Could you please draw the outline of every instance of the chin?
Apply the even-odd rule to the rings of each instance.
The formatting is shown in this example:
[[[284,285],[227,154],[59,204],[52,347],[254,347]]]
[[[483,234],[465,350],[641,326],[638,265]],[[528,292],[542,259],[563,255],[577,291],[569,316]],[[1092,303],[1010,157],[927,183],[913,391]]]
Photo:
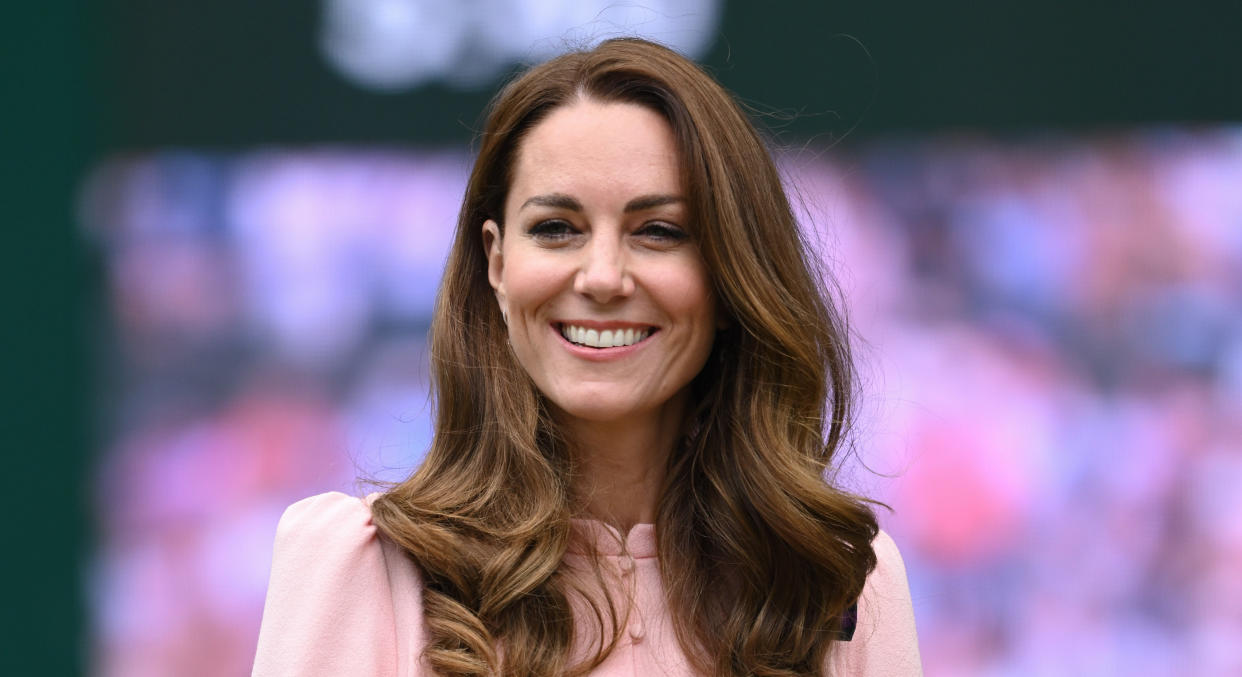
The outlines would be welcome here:
[[[640,424],[663,418],[669,407],[679,407],[681,403],[678,394],[668,397],[656,393],[640,392],[636,393],[616,383],[600,383],[596,384],[578,384],[579,387],[558,390],[545,391],[545,396],[560,414],[577,421],[605,425],[628,421]]]
[[[560,403],[555,403],[558,409],[565,415],[575,419],[596,423],[610,423],[622,420],[636,415],[637,411],[633,406],[629,406],[618,403],[597,402],[586,406],[579,404],[571,406],[565,406]]]

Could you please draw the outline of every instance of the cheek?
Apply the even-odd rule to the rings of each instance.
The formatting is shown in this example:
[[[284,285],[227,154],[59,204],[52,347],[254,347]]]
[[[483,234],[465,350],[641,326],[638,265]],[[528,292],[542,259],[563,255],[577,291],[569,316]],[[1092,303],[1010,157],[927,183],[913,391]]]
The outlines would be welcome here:
[[[504,269],[503,284],[511,315],[527,315],[537,309],[540,304],[554,296],[561,286],[560,275],[555,266],[546,261],[541,261],[539,257],[523,253],[508,258]]]
[[[696,335],[709,344],[715,332],[716,326],[717,305],[705,267],[699,260],[672,267],[663,271],[658,287],[661,291],[661,304],[669,315],[690,327]]]
[[[682,304],[688,307],[693,307],[706,314],[713,314],[715,303],[711,285],[706,268],[702,261],[696,259],[693,264],[680,267],[677,272],[679,287],[683,290],[680,295],[683,299]]]

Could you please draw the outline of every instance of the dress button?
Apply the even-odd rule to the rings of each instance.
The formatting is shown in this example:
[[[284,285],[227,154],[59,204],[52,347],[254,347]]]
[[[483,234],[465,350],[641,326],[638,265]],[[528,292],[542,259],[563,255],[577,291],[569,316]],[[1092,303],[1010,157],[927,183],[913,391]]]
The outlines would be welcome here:
[[[637,621],[631,624],[628,631],[634,644],[641,643],[645,634],[644,629],[641,623]]]
[[[627,577],[633,574],[636,565],[634,560],[631,556],[627,555],[620,561],[621,571],[622,575]]]

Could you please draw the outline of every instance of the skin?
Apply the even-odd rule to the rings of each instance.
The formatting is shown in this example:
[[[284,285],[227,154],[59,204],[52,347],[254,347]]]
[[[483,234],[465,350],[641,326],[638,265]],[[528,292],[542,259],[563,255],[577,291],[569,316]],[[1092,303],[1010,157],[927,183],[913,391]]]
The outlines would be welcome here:
[[[719,323],[708,273],[694,238],[680,181],[675,140],[668,124],[659,114],[638,105],[581,99],[556,110],[529,131],[518,150],[513,180],[504,209],[504,230],[492,220],[482,226],[490,281],[507,322],[513,352],[549,402],[581,466],[577,495],[584,513],[626,529],[637,523],[653,523],[668,457],[681,434],[688,385],[707,360]],[[651,335],[632,346],[603,349],[576,346],[561,334],[563,323],[605,330],[650,328]]]

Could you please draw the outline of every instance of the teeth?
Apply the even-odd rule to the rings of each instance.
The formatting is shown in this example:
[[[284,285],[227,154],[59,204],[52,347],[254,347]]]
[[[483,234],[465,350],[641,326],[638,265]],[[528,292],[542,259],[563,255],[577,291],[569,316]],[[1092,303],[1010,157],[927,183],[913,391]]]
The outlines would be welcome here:
[[[635,330],[631,328],[627,329],[607,330],[600,331],[572,325],[561,325],[560,330],[563,336],[568,340],[576,344],[597,348],[622,347],[632,345],[643,340],[649,336],[651,330],[647,329]]]

